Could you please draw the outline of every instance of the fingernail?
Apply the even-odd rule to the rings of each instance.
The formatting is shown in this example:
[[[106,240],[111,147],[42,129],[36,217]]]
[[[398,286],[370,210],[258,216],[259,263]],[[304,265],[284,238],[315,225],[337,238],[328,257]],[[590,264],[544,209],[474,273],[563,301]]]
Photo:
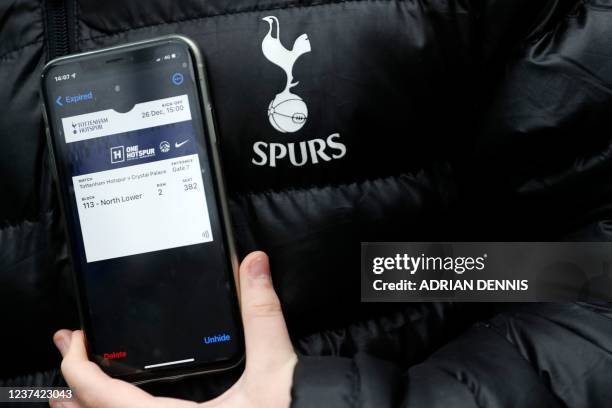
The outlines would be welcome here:
[[[68,346],[68,344],[64,336],[55,336],[53,340],[60,353],[64,354],[67,350]]]
[[[270,280],[270,276],[269,269],[265,260],[264,256],[258,256],[250,262],[248,270],[248,274],[251,279],[256,280]]]

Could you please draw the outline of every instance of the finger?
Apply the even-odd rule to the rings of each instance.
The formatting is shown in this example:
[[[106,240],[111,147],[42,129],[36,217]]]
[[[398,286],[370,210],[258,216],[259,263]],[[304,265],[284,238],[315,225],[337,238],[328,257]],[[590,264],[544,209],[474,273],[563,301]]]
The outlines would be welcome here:
[[[72,337],[72,330],[62,329],[55,333],[53,337],[53,341],[63,357],[65,355],[70,346],[71,341]],[[49,399],[49,406],[52,408],[80,408],[80,404],[75,399],[71,400],[57,400]]]
[[[49,404],[50,408],[81,408],[81,405],[75,400],[49,400]]]
[[[63,357],[66,353],[70,346],[72,335],[72,330],[63,329],[56,332],[53,337],[53,341]]]
[[[294,354],[293,348],[291,344],[279,299],[272,285],[268,256],[262,252],[255,252],[248,255],[244,260],[240,268],[242,315],[245,334],[245,342],[247,358],[246,369],[258,369],[266,370],[287,362]]]
[[[79,331],[73,331],[68,346],[64,353],[64,357],[61,366],[62,372],[67,383],[74,391],[79,402],[86,407],[116,407],[120,406],[143,407],[150,407],[156,404],[155,398],[142,390],[128,383],[111,378],[107,375],[94,363],[88,360],[83,333]],[[61,333],[59,337],[63,337],[66,333]]]

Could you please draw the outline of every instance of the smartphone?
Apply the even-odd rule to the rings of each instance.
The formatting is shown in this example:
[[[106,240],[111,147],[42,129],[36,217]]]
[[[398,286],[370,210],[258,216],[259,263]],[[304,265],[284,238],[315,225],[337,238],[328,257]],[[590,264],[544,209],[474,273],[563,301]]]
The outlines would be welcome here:
[[[49,148],[58,188],[69,244],[82,325],[90,358],[111,376],[135,383],[140,383],[232,368],[243,360],[244,349],[237,291],[237,260],[233,242],[213,116],[203,59],[195,43],[186,37],[173,35],[55,59],[44,67],[42,75],[42,99]]]

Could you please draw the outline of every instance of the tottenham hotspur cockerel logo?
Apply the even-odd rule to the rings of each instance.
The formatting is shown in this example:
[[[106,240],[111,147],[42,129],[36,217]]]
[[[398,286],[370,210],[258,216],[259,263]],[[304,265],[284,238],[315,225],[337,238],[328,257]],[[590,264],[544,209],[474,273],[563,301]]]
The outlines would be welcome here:
[[[306,105],[302,99],[291,92],[291,88],[295,87],[299,82],[293,82],[293,69],[294,65],[300,56],[311,51],[311,47],[307,34],[300,35],[295,41],[292,49],[290,50],[284,47],[280,39],[280,29],[278,19],[274,16],[269,16],[262,19],[269,24],[269,30],[262,43],[262,50],[264,55],[269,61],[278,66],[285,72],[287,78],[285,87],[283,91],[277,94],[268,107],[268,113],[269,121],[276,130],[283,133],[292,133],[301,129],[304,125],[308,117],[308,110]]]

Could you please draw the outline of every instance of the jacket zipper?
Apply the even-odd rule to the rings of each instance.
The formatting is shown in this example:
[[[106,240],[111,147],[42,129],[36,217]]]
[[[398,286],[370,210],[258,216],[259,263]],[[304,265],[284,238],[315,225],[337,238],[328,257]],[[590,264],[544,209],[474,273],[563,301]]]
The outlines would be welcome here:
[[[76,51],[76,0],[46,0],[47,35],[48,57],[49,60]]]

